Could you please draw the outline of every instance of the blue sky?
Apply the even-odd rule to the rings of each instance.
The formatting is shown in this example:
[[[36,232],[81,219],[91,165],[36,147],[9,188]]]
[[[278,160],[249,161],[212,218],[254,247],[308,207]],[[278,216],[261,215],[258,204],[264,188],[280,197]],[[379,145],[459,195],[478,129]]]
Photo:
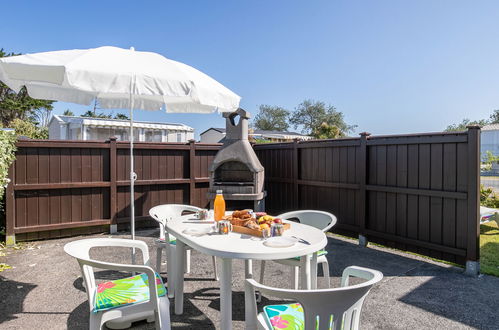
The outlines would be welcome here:
[[[368,131],[374,134],[410,133],[442,130],[450,123],[459,122],[463,118],[487,118],[494,109],[499,109],[499,1],[420,0],[416,1],[383,0],[371,1],[214,1],[10,1],[2,5],[2,33],[0,44],[5,50],[25,53],[64,49],[87,48],[109,45],[156,52],[200,69],[242,96],[242,107],[256,115],[259,104],[279,105],[292,110],[302,101],[309,98],[332,104],[343,112],[348,123],[358,125],[357,132]],[[220,115],[176,114],[136,111],[135,116],[139,120],[182,122],[195,128],[197,134],[210,127],[223,127],[224,123]],[[58,103],[55,114],[69,108],[79,114],[89,108],[76,105]]]

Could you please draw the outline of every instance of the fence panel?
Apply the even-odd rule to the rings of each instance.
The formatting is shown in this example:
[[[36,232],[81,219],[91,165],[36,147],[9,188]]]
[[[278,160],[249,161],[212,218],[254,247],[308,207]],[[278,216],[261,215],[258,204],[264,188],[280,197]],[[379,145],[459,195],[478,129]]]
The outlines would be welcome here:
[[[15,235],[19,240],[57,237],[102,231],[104,226],[129,222],[130,215],[129,144],[111,139],[107,142],[93,141],[73,141],[27,140],[18,142],[16,160],[10,170],[13,181],[9,186],[7,192],[7,236]],[[138,220],[148,219],[148,210],[153,206],[165,203],[178,203],[196,205],[206,207],[209,203],[206,198],[209,183],[208,167],[221,145],[196,144],[192,141],[188,143],[136,143],[134,152],[135,170],[138,176],[135,193],[136,216]]]
[[[269,194],[266,201],[266,207],[270,212],[279,213],[296,209],[317,209],[331,212],[339,218],[335,229],[361,235],[379,243],[462,264],[479,259],[478,245],[479,237],[478,213],[479,173],[479,127],[472,127],[466,132],[384,136],[372,137],[362,132],[360,138],[258,145],[254,148],[266,170],[266,188]]]
[[[337,230],[358,234],[384,244],[459,263],[479,260],[479,128],[473,127],[466,132],[372,137],[363,132],[359,138],[255,145],[255,150],[265,170],[266,208],[275,214],[291,210],[311,208],[329,211],[338,217]],[[19,141],[16,161],[10,169],[10,177],[14,179],[6,190],[7,236],[15,235],[20,239],[33,239],[64,236],[103,230],[103,226],[129,222],[129,144],[112,139],[106,142],[94,141]],[[135,195],[137,220],[148,219],[148,210],[155,205],[165,203],[182,203],[206,207],[209,203],[205,196],[209,186],[208,168],[220,147],[219,144],[197,144],[191,143],[136,143],[134,159],[138,176]]]

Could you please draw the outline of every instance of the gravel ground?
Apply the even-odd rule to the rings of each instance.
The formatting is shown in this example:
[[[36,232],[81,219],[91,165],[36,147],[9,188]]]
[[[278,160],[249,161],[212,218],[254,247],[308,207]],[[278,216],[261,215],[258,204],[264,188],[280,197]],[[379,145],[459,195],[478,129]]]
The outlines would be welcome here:
[[[342,270],[351,264],[378,269],[384,273],[384,280],[372,290],[365,302],[361,319],[361,329],[499,329],[499,314],[497,310],[499,299],[499,278],[485,275],[474,278],[463,275],[461,269],[400,252],[375,246],[367,248],[358,247],[356,241],[337,236],[330,236],[328,247],[332,286],[337,285]],[[82,237],[74,238],[35,242],[33,248],[8,252],[7,261],[13,268],[0,273],[0,329],[88,329],[88,303],[78,263],[62,251],[65,243]],[[186,276],[185,291],[184,316],[173,315],[173,301],[171,306],[172,329],[213,329],[219,326],[219,291],[218,282],[214,282],[210,257],[192,251],[192,272]],[[233,268],[233,324],[235,329],[244,329],[244,293],[243,288],[244,266],[242,261],[235,261]],[[290,270],[271,262],[266,269],[266,285],[285,287],[290,283]],[[127,261],[130,252],[111,249],[97,251],[95,256],[102,260]],[[157,234],[157,230],[143,230],[138,232],[139,239],[143,239],[152,247],[153,239]],[[115,278],[116,273],[107,271],[96,271],[96,277],[100,280]],[[154,329],[154,324],[139,322],[133,325],[133,329]],[[259,275],[259,262],[254,262],[254,273]],[[151,259],[155,257],[155,251],[151,248]],[[264,298],[264,304],[273,302]],[[325,284],[320,277],[319,286]],[[129,237],[123,234],[115,236]]]

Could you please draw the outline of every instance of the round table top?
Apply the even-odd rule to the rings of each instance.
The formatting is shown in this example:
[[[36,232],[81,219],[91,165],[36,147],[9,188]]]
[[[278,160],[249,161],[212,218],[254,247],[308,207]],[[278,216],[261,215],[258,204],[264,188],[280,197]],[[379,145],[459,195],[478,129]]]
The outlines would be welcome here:
[[[289,247],[269,247],[263,244],[263,239],[240,233],[232,232],[227,235],[222,235],[215,233],[206,234],[202,236],[194,236],[184,233],[184,230],[198,226],[214,226],[214,221],[201,221],[197,219],[192,215],[186,215],[168,221],[166,227],[168,232],[182,242],[203,253],[223,258],[240,259],[271,260],[284,259],[301,256],[313,253],[323,248],[327,245],[327,238],[324,232],[314,227],[299,223],[288,221],[291,225],[290,229],[284,231],[283,236],[293,236],[301,240]]]

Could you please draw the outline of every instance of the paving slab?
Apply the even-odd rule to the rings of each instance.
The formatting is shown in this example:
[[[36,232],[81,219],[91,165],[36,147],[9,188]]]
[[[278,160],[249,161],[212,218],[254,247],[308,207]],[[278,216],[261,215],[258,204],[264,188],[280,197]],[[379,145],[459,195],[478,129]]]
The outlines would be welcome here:
[[[372,290],[365,302],[361,319],[361,329],[499,329],[499,278],[490,276],[469,277],[464,275],[461,269],[395,250],[374,246],[366,248],[358,246],[357,241],[330,234],[327,247],[332,286],[338,285],[342,270],[350,264],[377,269],[384,273],[384,280]],[[13,268],[0,273],[0,329],[88,329],[88,304],[79,266],[76,261],[63,252],[63,245],[70,241],[91,236],[80,236],[71,238],[34,242],[33,248],[8,252],[7,261]],[[220,306],[218,282],[213,280],[211,257],[192,251],[192,273],[186,274],[184,316],[173,315],[173,300],[171,306],[172,329],[217,329],[219,322],[219,310]],[[234,261],[233,292],[233,329],[244,329],[244,265],[242,261]],[[291,280],[290,268],[270,262],[266,268],[266,284],[279,287],[288,287]],[[119,249],[98,249],[92,255],[98,259],[125,263],[129,261],[130,253]],[[137,238],[146,241],[150,247],[151,259],[156,260],[152,242],[158,234],[158,230],[142,230],[137,233]],[[113,271],[98,270],[95,277],[100,281],[113,279],[120,275]],[[133,324],[133,329],[154,329],[154,324],[139,322]],[[254,273],[259,274],[260,262],[254,262]],[[111,237],[129,237],[127,233],[120,233]],[[275,303],[265,297],[262,304]],[[94,235],[90,237],[107,237],[111,235]],[[324,285],[322,277],[318,285]]]

